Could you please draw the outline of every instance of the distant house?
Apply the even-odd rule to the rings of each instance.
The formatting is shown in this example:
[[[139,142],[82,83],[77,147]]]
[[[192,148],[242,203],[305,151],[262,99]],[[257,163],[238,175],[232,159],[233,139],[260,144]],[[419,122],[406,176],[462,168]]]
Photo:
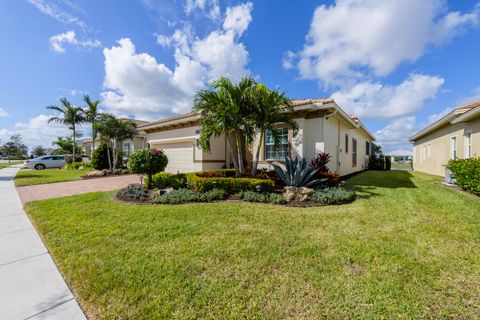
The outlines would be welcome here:
[[[390,156],[392,161],[392,163],[405,163],[413,159],[413,152],[408,150],[395,150],[387,153],[385,154],[389,156]]]
[[[328,152],[332,157],[328,166],[330,170],[335,171],[342,175],[346,175],[366,169],[371,149],[371,144],[375,139],[358,118],[347,114],[330,98],[319,99],[310,99],[292,100],[294,111],[294,118],[300,129],[295,137],[292,130],[286,127],[281,128],[283,136],[280,146],[275,146],[271,134],[266,132],[264,141],[255,141],[253,145],[254,151],[259,143],[261,144],[260,163],[259,167],[271,167],[272,162],[282,162],[286,156],[299,156],[310,160],[317,152]],[[224,136],[220,136],[211,140],[211,152],[202,151],[198,144],[201,128],[201,113],[189,113],[148,123],[138,127],[139,131],[145,132],[148,145],[152,148],[163,149],[169,160],[166,171],[171,172],[187,172],[216,169],[232,166],[228,146]],[[247,156],[251,163],[253,151],[249,150]]]
[[[413,144],[413,166],[415,170],[436,175],[444,175],[445,167],[450,159],[463,158],[469,158],[480,154],[480,100],[461,105],[440,119],[410,138],[410,140]]]
[[[119,141],[119,146],[124,155],[127,156],[133,152],[137,150],[143,149],[147,147],[146,140],[146,133],[138,129],[138,127],[149,122],[146,121],[127,119],[135,123],[137,127],[137,132],[132,139],[126,139],[122,141]],[[92,143],[91,138],[85,138],[79,139],[78,144],[82,151],[84,155],[90,158],[92,151]],[[100,136],[99,135],[95,141],[95,149],[102,143]]]

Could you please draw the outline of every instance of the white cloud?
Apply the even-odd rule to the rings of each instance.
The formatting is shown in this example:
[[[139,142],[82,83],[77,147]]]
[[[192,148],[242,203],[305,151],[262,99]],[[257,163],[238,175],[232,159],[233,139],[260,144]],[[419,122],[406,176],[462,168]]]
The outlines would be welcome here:
[[[342,85],[346,82],[364,81],[365,76],[371,74],[375,76],[387,76],[401,63],[415,61],[430,47],[444,43],[468,27],[477,26],[480,16],[480,11],[478,5],[471,13],[448,12],[445,1],[441,0],[337,0],[333,6],[323,5],[316,7],[304,48],[297,54],[297,66],[302,78],[317,80],[327,85]],[[289,68],[293,62],[283,64]]]
[[[5,117],[9,115],[9,113],[2,108],[0,106],[0,117]]]
[[[201,11],[207,15],[210,19],[215,20],[219,19],[221,15],[220,8],[218,1],[219,0],[187,0],[185,3],[185,13],[188,15],[192,14],[196,9],[200,10]]]
[[[226,13],[226,17],[224,21],[223,26],[225,30],[230,30],[234,32],[239,35],[243,34],[245,32],[252,20],[251,12],[253,8],[253,4],[249,2],[233,7],[228,7]]]
[[[177,29],[170,37],[157,35],[157,42],[164,46],[174,48],[175,68],[170,68],[159,62],[152,56],[147,53],[138,53],[133,42],[129,39],[121,39],[116,46],[104,49],[105,63],[105,77],[104,84],[105,90],[102,94],[103,102],[112,112],[132,114],[144,118],[156,118],[190,111],[194,94],[199,90],[205,88],[209,82],[221,76],[226,76],[235,81],[248,74],[248,52],[239,39],[251,20],[252,4],[238,5],[242,9],[228,8],[225,21],[230,21],[225,28],[214,30],[202,38],[194,36],[194,32],[189,28]],[[239,11],[249,16],[240,18]],[[231,18],[233,14],[238,18]]]
[[[79,47],[86,48],[94,48],[102,46],[100,40],[85,39],[87,40],[77,40],[75,31],[71,30],[66,32],[55,35],[50,38],[50,43],[52,50],[58,53],[62,53],[66,52],[64,45],[67,44]]]
[[[416,124],[416,120],[415,116],[408,116],[396,119],[383,128],[374,133],[374,135],[376,138],[376,143],[380,144],[385,151],[391,150],[393,148],[397,148],[397,149],[401,147],[411,149],[411,146],[407,139],[419,130]]]
[[[347,111],[360,117],[367,118],[390,118],[408,115],[420,110],[423,106],[425,101],[431,99],[435,98],[440,88],[444,84],[444,79],[434,76],[416,74],[412,74],[404,82],[396,86],[382,84],[378,82],[374,82],[368,81],[359,83],[347,89],[339,90],[331,95],[339,105]]]
[[[77,17],[61,9],[57,6],[52,3],[48,3],[43,0],[26,0],[31,4],[35,6],[40,12],[62,23],[67,24],[75,25],[79,27],[85,32],[89,28],[86,23]]]

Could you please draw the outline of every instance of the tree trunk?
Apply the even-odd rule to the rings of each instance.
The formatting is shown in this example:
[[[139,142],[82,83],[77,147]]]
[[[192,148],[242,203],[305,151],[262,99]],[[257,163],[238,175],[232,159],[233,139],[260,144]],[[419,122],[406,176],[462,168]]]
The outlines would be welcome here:
[[[92,121],[92,146],[90,155],[90,159],[92,159],[92,156],[95,149],[95,131],[94,124]]]
[[[236,133],[235,131],[231,131],[231,132],[227,134],[227,139],[229,143],[231,152],[232,159],[234,166],[236,174],[236,176],[239,176],[240,172],[239,170],[238,155],[238,151],[236,137]]]
[[[73,154],[72,152],[73,157],[72,162],[75,162],[76,158],[75,156],[76,150],[76,130],[75,125],[74,123],[72,127],[73,133]]]
[[[112,165],[111,161],[110,152],[109,143],[106,143],[107,153],[107,157],[109,165],[109,170],[112,171]]]
[[[264,128],[260,129],[260,134],[259,138],[256,152],[252,168],[252,177],[255,178],[258,166],[259,160],[260,151],[263,144],[262,144],[264,133]]]
[[[245,156],[244,158],[245,141],[243,132],[240,131],[242,130],[237,130],[236,139],[237,137],[237,153],[239,165],[239,170],[241,174],[245,174]]]
[[[113,140],[113,150],[112,154],[113,158],[113,170],[115,170],[117,166],[118,159],[117,152],[117,142],[116,138],[114,139]]]

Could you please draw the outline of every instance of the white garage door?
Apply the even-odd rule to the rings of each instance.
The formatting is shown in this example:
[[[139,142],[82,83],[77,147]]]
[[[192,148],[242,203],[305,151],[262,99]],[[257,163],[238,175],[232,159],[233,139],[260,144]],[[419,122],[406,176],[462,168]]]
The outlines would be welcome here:
[[[151,147],[157,149],[162,149],[168,158],[168,164],[165,171],[173,173],[182,172],[193,172],[193,149],[192,142],[181,142],[183,143],[165,144],[155,144]]]

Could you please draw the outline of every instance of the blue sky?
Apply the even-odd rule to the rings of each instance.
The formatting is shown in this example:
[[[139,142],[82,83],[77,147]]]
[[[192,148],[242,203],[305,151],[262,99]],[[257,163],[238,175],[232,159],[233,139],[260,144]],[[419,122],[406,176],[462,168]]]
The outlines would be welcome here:
[[[50,112],[44,106],[56,104],[59,97],[64,96],[79,105],[85,93],[102,100],[102,109],[120,115],[152,120],[190,111],[192,95],[218,76],[225,75],[235,80],[249,73],[270,87],[283,89],[291,99],[332,96],[347,112],[358,115],[378,139],[386,151],[409,147],[408,137],[458,104],[480,98],[480,66],[478,62],[480,7],[477,1],[399,0],[275,1],[165,0],[110,1],[64,0],[20,0],[0,2],[0,38],[3,42],[0,54],[0,140],[5,141],[12,132],[20,132],[29,146],[41,144],[47,147],[55,136],[69,134],[62,126],[46,124]]]

